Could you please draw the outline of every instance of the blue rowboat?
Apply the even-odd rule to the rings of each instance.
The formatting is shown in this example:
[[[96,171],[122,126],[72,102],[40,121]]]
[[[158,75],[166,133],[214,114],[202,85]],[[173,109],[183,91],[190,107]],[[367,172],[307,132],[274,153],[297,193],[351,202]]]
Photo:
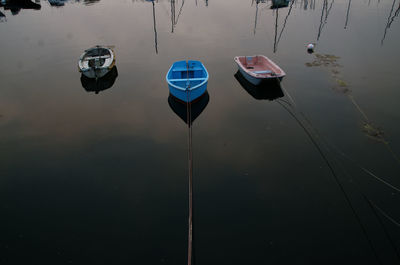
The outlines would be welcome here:
[[[184,102],[191,102],[195,100],[205,93],[207,87],[209,75],[205,67],[200,61],[189,60],[187,61],[178,61],[173,64],[167,73],[166,78],[169,88],[171,94],[178,99]]]

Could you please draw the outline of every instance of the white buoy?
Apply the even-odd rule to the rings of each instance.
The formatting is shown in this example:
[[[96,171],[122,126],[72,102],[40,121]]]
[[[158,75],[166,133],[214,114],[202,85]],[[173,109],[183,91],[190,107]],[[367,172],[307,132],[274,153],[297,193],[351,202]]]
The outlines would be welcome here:
[[[313,53],[314,51],[314,49],[315,45],[311,43],[307,45],[307,50],[309,53]]]

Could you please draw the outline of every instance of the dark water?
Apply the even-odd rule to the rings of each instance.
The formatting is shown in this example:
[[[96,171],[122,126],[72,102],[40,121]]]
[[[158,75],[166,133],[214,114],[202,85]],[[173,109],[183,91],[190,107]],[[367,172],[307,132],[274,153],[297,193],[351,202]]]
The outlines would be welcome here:
[[[188,175],[187,170],[187,127],[182,107],[170,101],[165,75],[173,61],[188,58],[201,60],[210,72],[207,97],[199,103],[193,124],[194,190],[194,260],[196,264],[400,264],[400,193],[400,157],[399,60],[400,35],[399,0],[305,0],[292,2],[286,7],[271,11],[271,2],[261,3],[239,0],[190,0],[173,2],[164,0],[153,2],[124,0],[103,0],[99,1],[64,1],[59,8],[41,0],[33,4],[18,1],[0,4],[0,225],[0,264],[185,264],[187,260]],[[247,85],[237,74],[233,56],[266,54],[288,73],[282,83],[283,90],[275,86],[267,87],[271,93]],[[81,81],[76,62],[84,50],[96,44],[115,45],[117,73],[99,87],[87,80]],[[316,42],[316,54],[308,54],[304,46]]]

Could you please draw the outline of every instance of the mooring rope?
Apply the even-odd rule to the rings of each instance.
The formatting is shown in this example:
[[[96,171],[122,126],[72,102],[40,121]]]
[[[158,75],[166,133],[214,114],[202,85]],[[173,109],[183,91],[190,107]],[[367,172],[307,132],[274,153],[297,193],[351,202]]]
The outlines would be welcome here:
[[[277,101],[298,123],[302,128],[318,151],[328,167],[334,178],[336,183],[340,189],[347,203],[353,214],[363,233],[367,241],[370,246],[373,253],[379,264],[383,264],[382,263],[378,256],[374,247],[371,239],[369,236],[365,227],[361,221],[361,219],[357,213],[348,195],[338,177],[331,163],[326,156],[319,145],[316,141],[311,134],[294,113],[279,101]]]
[[[400,260],[400,255],[395,243],[390,235],[390,234],[381,218],[377,213],[376,210],[377,210],[386,218],[395,225],[400,226],[400,224],[393,218],[378,206],[364,194],[361,187],[357,184],[357,181],[352,181],[355,185],[356,190],[361,194],[363,198],[367,203],[376,218],[381,226],[383,230],[385,235],[394,251],[399,262]],[[337,163],[342,169],[344,173],[348,177],[353,180],[353,179],[350,173],[348,173],[344,166],[340,163],[340,161],[336,158]]]
[[[367,203],[376,218],[381,226],[384,233],[395,253],[398,260],[399,262],[400,260],[400,255],[395,243],[389,233],[384,223],[381,218],[376,211],[377,210],[385,217],[394,224],[398,226],[400,225],[398,222],[383,210],[379,207],[371,200],[366,196],[362,190],[362,189],[352,177],[350,173],[349,174],[343,165],[342,165],[338,159],[333,156],[333,159],[336,159],[338,166],[341,167],[344,173],[348,178],[352,180],[355,185],[356,190],[361,194],[363,198]],[[329,152],[329,149],[326,150]]]
[[[353,160],[333,144],[328,142],[325,138],[320,136],[318,132],[309,119],[305,115],[304,113],[300,111],[301,115],[308,124],[317,138],[319,138],[326,152],[333,154],[330,150],[331,147],[342,156],[350,161],[354,165],[363,171],[388,187],[398,192],[400,191],[400,189],[372,173],[360,164]],[[400,255],[392,239],[380,217],[378,215],[375,210],[379,211],[384,217],[396,226],[400,226],[400,223],[383,210],[367,197],[355,181],[357,189],[369,206],[378,220],[398,259],[400,261]],[[316,146],[333,174],[346,199],[367,239],[372,250],[379,263],[381,263],[370,238],[366,230],[354,208],[343,187],[333,170],[333,168],[329,167],[329,163],[326,156],[321,153],[322,149],[320,147]],[[290,94],[281,87],[285,92],[291,102],[291,103],[284,100],[277,100],[278,103],[288,111],[305,131],[315,145],[318,145],[316,140],[311,139],[312,135],[311,134],[293,112],[298,112],[296,104]],[[336,162],[342,169],[344,173],[351,178],[351,176],[338,159],[332,156],[336,161]],[[287,104],[293,111],[291,111],[280,102]]]
[[[192,125],[191,112],[190,93],[189,70],[189,64],[187,61],[187,86],[186,90],[187,98],[187,114],[188,136],[188,166],[189,188],[189,207],[188,230],[188,265],[192,265],[192,254],[193,232],[193,181],[193,172],[192,139]]]

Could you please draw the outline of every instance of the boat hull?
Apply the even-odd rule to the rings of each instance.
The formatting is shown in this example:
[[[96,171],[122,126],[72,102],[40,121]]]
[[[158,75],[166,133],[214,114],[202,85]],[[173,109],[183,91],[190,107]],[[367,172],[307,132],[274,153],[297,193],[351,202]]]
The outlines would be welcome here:
[[[95,46],[85,51],[80,57],[78,64],[79,71],[85,76],[89,78],[96,78],[96,79],[104,77],[115,65],[115,56],[113,51],[111,48],[102,46]]]
[[[281,81],[286,74],[282,69],[271,60],[263,55],[257,55],[253,56],[238,56],[234,58],[235,62],[237,63],[238,69],[245,79],[254,85],[259,85],[265,80],[277,80]]]
[[[238,68],[240,72],[246,79],[248,81],[254,85],[259,85],[263,79],[254,77],[249,75],[249,74],[240,67],[238,67]]]
[[[246,79],[248,81],[252,84],[255,85],[260,85],[263,81],[267,81],[277,79],[280,81],[284,78],[283,77],[279,77],[263,78],[257,78],[250,75],[240,67],[238,67],[238,68],[240,72]]]
[[[186,102],[190,102],[194,101],[200,97],[205,93],[207,89],[208,81],[209,76],[207,71],[203,64],[199,61],[187,60],[189,61],[178,61],[173,64],[166,75],[166,79],[170,93],[174,97],[181,101]]]
[[[203,95],[206,92],[207,88],[208,81],[202,85],[193,89],[188,89],[184,90],[178,89],[170,85],[167,86],[169,86],[169,90],[172,96],[184,102],[191,102],[197,99]]]

